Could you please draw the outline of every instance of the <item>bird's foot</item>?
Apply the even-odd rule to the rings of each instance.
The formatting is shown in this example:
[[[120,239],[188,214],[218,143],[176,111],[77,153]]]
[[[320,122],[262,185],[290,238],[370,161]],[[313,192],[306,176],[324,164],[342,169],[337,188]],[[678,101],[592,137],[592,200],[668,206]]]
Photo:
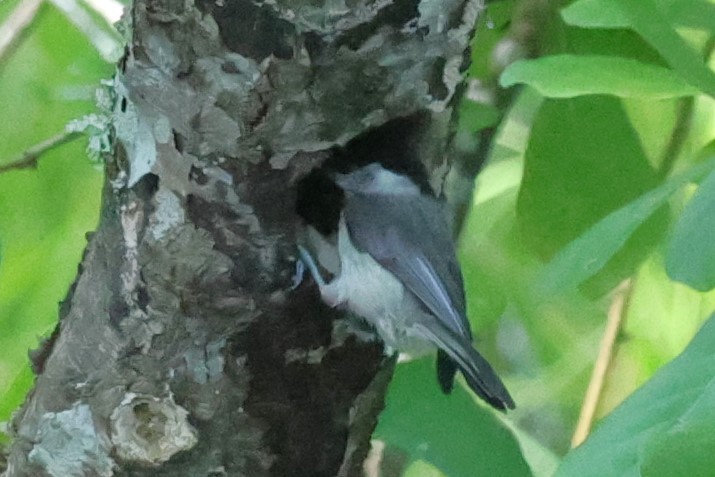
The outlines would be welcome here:
[[[300,256],[296,262],[296,271],[292,281],[292,289],[297,288],[302,282],[304,278],[306,267],[314,280],[322,290],[326,283],[319,271],[318,267],[309,251],[301,245],[297,245]]]

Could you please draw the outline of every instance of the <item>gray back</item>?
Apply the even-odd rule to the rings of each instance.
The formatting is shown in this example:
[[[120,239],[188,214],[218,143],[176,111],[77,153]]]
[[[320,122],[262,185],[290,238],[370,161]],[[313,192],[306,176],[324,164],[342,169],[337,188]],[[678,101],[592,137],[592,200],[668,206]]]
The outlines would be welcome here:
[[[415,297],[436,317],[456,333],[471,341],[471,333],[465,312],[465,303],[462,274],[456,258],[454,243],[440,203],[433,198],[423,195],[405,195],[363,194],[346,191],[345,221],[353,243],[358,250],[369,254],[386,269],[396,276]]]

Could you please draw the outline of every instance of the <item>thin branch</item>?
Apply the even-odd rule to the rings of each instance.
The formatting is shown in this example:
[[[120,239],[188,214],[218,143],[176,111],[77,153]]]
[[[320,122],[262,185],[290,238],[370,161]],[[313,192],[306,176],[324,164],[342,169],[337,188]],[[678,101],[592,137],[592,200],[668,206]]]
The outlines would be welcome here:
[[[124,10],[124,6],[116,0],[85,0],[86,5],[105,19],[109,26],[113,26],[116,22],[120,20]]]
[[[19,38],[22,33],[32,22],[36,15],[42,0],[23,0],[7,18],[5,22],[0,27],[0,61],[6,55],[15,41]]]
[[[632,279],[626,279],[616,288],[612,302],[608,312],[607,324],[600,344],[598,356],[594,365],[593,372],[586,392],[576,428],[571,442],[572,448],[580,445],[587,437],[592,427],[596,411],[602,394],[607,372],[612,361],[616,340],[623,323],[628,301],[632,287]]]
[[[662,155],[657,173],[661,180],[665,179],[671,172],[691,129],[695,100],[694,96],[681,99],[677,108],[675,124],[671,135]],[[715,37],[711,36],[707,41],[704,48],[704,59],[707,64],[715,48]]]
[[[81,4],[76,0],[49,0],[54,6],[64,14],[66,18],[80,30],[93,45],[105,61],[113,63],[121,56],[122,50],[122,44],[118,35],[114,29],[110,32],[98,24]]]
[[[572,448],[580,445],[587,437],[593,424],[594,418],[602,393],[607,372],[613,357],[615,341],[622,326],[632,286],[632,278],[622,282],[617,288],[609,312],[605,331],[600,345],[599,352],[586,393],[576,428],[571,442]],[[662,180],[671,172],[690,131],[694,106],[694,97],[682,99],[678,106],[676,122],[661,159],[658,174]],[[710,37],[706,43],[704,56],[707,61],[715,49],[715,37]]]
[[[363,469],[365,477],[385,477],[402,475],[409,462],[408,457],[405,452],[380,440],[372,440],[370,451],[363,465]]]
[[[678,104],[675,125],[665,149],[657,172],[660,179],[663,180],[669,175],[687,138],[691,127],[695,100],[692,96],[681,100]]]
[[[71,132],[64,132],[39,143],[31,147],[24,152],[17,158],[7,163],[0,164],[0,174],[13,170],[35,168],[41,156],[47,152],[55,148],[70,142],[83,135],[81,132],[73,131]]]

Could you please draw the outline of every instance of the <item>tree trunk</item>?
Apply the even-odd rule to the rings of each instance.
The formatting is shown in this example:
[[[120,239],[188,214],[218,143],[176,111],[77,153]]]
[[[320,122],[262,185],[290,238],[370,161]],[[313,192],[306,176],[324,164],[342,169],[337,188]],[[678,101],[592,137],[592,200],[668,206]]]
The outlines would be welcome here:
[[[467,0],[414,0],[305,3],[282,0],[261,3],[248,0],[137,0],[125,25],[133,33],[113,84],[113,153],[108,157],[100,227],[90,238],[77,278],[61,308],[58,329],[32,356],[37,383],[13,421],[7,476],[312,476],[358,476],[394,365],[377,343],[360,341],[347,331],[340,312],[321,305],[317,288],[308,281],[292,291],[296,235],[303,223],[295,208],[299,181],[329,158],[349,161],[358,156],[424,163],[438,191],[449,168],[448,135],[471,34],[481,3]]]

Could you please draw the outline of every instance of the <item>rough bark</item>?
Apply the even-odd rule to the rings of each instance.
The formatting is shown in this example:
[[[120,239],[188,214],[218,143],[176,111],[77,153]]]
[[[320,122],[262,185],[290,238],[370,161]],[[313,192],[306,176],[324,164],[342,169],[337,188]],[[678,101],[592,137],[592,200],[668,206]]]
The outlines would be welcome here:
[[[107,159],[107,176],[99,228],[91,236],[75,283],[61,307],[58,329],[33,355],[37,383],[10,426],[14,436],[8,460],[7,476],[221,476],[359,476],[393,365],[376,342],[362,342],[349,333],[339,311],[325,308],[311,282],[291,291],[296,235],[304,220],[295,212],[299,181],[326,160],[420,162],[426,165],[431,183],[438,190],[449,167],[449,127],[470,37],[481,3],[468,0],[318,2],[226,0],[143,0],[135,2],[130,17],[131,40],[114,81],[113,152]],[[330,204],[309,204],[320,215]]]

